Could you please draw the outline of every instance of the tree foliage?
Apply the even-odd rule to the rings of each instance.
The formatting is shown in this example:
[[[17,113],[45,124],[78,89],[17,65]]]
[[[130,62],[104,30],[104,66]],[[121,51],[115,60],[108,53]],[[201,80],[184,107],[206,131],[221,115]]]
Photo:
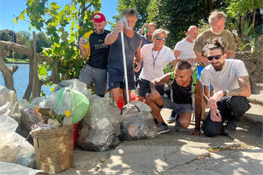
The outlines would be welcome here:
[[[148,12],[147,14],[146,10],[150,2],[150,0],[118,0],[117,5],[117,11],[120,13],[117,15],[113,16],[113,18],[115,21],[115,22],[119,21],[120,18],[123,11],[127,8],[131,8],[133,7],[137,9],[138,13],[138,19],[134,28],[134,30],[138,30],[142,27],[145,22],[150,22],[152,21],[147,21],[148,17]],[[113,28],[115,25],[115,23],[109,22],[112,26]]]
[[[0,39],[4,41],[12,41],[12,37],[6,32],[1,32],[0,35]]]
[[[190,25],[198,25],[202,21],[207,21],[208,15],[209,17],[210,12],[225,4],[222,4],[223,0],[216,0],[204,1],[194,0],[190,1],[186,0],[153,0],[147,9],[150,20],[155,22],[159,27],[166,29],[170,31],[166,44],[173,48],[177,42],[185,37],[186,32]]]
[[[44,28],[48,37],[50,37],[52,45],[51,44],[51,49],[43,51],[46,56],[52,57],[56,60],[59,60],[58,73],[61,73],[62,75],[61,79],[65,79],[78,76],[84,61],[80,56],[79,50],[77,44],[80,37],[84,35],[84,33],[92,29],[93,27],[91,22],[92,15],[96,12],[100,10],[101,5],[100,0],[72,0],[62,8],[55,2],[50,2],[47,0],[26,0],[26,8],[19,16],[15,21],[19,19],[25,20],[25,15],[28,16],[32,26],[41,32]],[[44,71],[52,69],[52,64],[45,64],[46,68],[41,70]],[[40,72],[41,75],[45,75],[47,72]],[[69,27],[69,31],[67,30]]]
[[[44,47],[45,48],[50,48],[51,46],[51,39],[49,37],[48,38],[44,32],[40,32],[36,34],[36,41],[37,49],[37,53],[41,53]]]
[[[263,27],[262,25],[262,19],[260,19],[260,21],[261,23],[257,23],[256,18],[257,9],[262,8],[263,6],[263,1],[261,0],[228,0],[226,1],[230,4],[229,5],[227,13],[229,17],[236,19],[236,21],[239,21],[241,26],[241,30],[240,32],[243,36],[247,37],[249,33],[254,33],[254,26],[257,25],[261,28]],[[259,13],[258,11],[258,16],[260,16]],[[251,16],[251,18],[247,17],[250,16]],[[251,13],[251,15],[248,14]]]

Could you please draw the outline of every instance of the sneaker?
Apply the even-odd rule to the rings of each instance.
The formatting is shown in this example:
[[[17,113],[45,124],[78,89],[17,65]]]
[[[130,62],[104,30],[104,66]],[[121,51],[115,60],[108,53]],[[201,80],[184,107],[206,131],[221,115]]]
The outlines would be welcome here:
[[[235,133],[238,121],[234,120],[229,120],[227,124],[223,130],[223,134],[231,134]]]
[[[162,124],[160,124],[157,129],[157,134],[161,134],[169,132],[169,129],[167,125],[166,126]]]
[[[175,121],[175,117],[170,116],[167,120],[167,123],[174,123]]]
[[[179,132],[180,132],[181,128],[182,129],[178,121],[178,118],[177,118],[175,123],[174,130],[174,131]]]

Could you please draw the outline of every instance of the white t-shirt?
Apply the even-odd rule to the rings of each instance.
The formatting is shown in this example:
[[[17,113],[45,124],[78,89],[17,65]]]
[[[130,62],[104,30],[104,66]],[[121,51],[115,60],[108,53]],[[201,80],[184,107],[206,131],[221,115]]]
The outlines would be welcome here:
[[[184,60],[190,59],[194,59],[195,57],[195,52],[193,51],[194,43],[195,42],[191,43],[187,41],[185,40],[187,39],[182,39],[184,40],[179,41],[175,46],[174,50],[177,50],[181,52],[177,59]]]
[[[238,78],[242,77],[243,76],[248,76],[248,73],[243,61],[235,59],[236,60],[230,59],[226,59],[225,62],[225,67],[220,71],[215,71],[214,67],[211,65],[209,65],[202,70],[200,79],[201,83],[205,86],[209,86],[210,82],[213,85],[215,93],[221,90],[230,90],[240,88],[238,82]]]
[[[141,56],[143,59],[143,66],[142,71],[140,74],[139,78],[145,79],[149,81],[151,81],[164,75],[164,71],[163,70],[166,65],[170,62],[174,60],[175,60],[175,58],[174,54],[171,49],[164,45],[160,51],[153,51],[153,44],[145,44],[141,49]],[[155,66],[153,66],[154,60],[155,58]]]

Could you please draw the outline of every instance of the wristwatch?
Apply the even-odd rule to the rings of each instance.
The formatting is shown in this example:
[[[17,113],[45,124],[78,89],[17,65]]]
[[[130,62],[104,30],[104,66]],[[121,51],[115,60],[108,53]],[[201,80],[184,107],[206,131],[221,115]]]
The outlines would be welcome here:
[[[227,91],[226,90],[222,90],[223,94],[223,98],[224,97],[227,95]]]

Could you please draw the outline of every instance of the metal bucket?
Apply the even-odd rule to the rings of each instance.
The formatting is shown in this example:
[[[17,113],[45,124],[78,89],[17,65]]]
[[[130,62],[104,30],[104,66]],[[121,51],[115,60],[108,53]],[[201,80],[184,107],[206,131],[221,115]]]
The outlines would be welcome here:
[[[33,132],[31,134],[33,138],[35,151],[35,156],[36,160],[37,168],[45,171],[45,173],[53,174],[61,172],[73,166],[73,135],[74,125],[69,125],[71,126],[66,126],[55,129],[45,130],[41,130]]]

